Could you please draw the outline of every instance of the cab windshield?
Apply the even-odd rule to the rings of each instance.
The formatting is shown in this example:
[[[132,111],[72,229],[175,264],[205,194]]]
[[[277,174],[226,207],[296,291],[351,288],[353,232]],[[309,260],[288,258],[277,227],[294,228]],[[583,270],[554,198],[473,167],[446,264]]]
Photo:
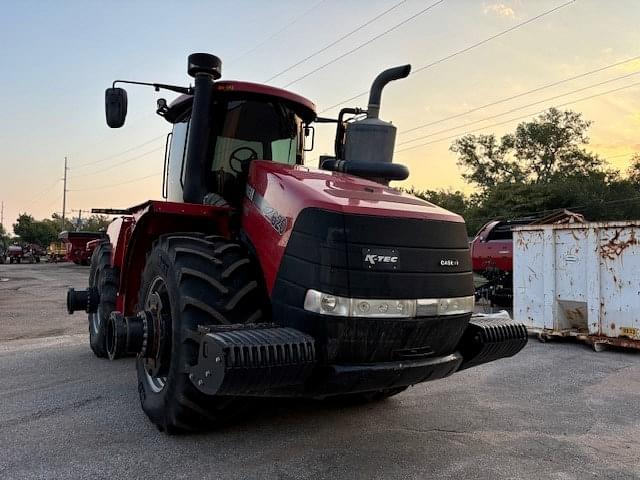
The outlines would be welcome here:
[[[214,110],[213,152],[211,166],[212,173],[222,171],[236,175],[247,162],[255,159],[270,160],[280,163],[289,164],[302,163],[302,143],[300,138],[302,122],[301,118],[291,109],[281,103],[262,100],[231,100],[218,103]]]

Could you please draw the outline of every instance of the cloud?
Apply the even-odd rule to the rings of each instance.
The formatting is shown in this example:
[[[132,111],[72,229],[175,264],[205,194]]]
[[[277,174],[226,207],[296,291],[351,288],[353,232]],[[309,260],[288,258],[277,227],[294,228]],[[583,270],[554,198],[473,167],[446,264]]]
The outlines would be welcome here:
[[[509,6],[503,3],[499,3],[495,2],[497,3],[484,4],[484,14],[493,14],[497,15],[501,17],[515,17],[515,13],[514,9]]]

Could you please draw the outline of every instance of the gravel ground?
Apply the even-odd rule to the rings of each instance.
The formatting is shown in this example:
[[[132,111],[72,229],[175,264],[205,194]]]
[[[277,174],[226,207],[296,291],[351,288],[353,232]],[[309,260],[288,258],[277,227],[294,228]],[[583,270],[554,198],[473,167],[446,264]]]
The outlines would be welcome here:
[[[0,295],[0,479],[55,478],[318,478],[559,479],[640,479],[640,353],[609,351],[598,353],[583,345],[572,343],[539,343],[533,339],[519,356],[465,371],[448,379],[419,385],[388,401],[361,407],[343,407],[317,402],[264,403],[260,411],[232,427],[206,434],[170,437],[156,431],[139,408],[133,360],[129,359],[111,363],[94,357],[87,346],[86,317],[78,314],[69,317],[64,310],[64,291],[68,285],[84,286],[88,268],[66,265],[0,265]]]

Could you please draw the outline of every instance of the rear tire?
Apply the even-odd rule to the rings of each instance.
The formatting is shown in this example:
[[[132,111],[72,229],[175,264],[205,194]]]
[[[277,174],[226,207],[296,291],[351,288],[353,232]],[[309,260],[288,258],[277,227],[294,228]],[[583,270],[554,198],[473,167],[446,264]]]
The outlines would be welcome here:
[[[148,257],[142,277],[138,309],[147,309],[152,296],[160,300],[162,316],[170,323],[169,365],[164,367],[167,376],[154,376],[147,360],[137,357],[138,387],[142,409],[159,430],[172,434],[213,428],[229,420],[247,403],[236,397],[220,397],[204,395],[195,388],[184,368],[197,362],[198,346],[192,336],[200,325],[268,322],[270,309],[259,271],[254,265],[241,245],[217,236],[207,236],[197,233],[162,235],[155,243]]]
[[[90,346],[95,355],[100,358],[105,358],[108,356],[106,348],[106,334],[108,319],[111,312],[115,310],[119,279],[116,271],[111,265],[111,257],[112,247],[109,241],[105,241],[96,248],[91,259],[91,265],[89,275],[89,286],[97,288],[100,295],[100,300],[97,312],[88,315],[90,339]]]

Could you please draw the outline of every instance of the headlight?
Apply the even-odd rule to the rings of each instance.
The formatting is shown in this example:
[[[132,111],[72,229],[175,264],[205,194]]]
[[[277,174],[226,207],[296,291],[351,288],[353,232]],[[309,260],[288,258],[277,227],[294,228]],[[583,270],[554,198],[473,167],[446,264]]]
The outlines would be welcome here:
[[[474,296],[436,299],[368,299],[348,298],[324,293],[310,289],[306,294],[304,305],[305,310],[325,315],[350,317],[385,318],[409,318],[425,316],[454,315],[473,312]]]

